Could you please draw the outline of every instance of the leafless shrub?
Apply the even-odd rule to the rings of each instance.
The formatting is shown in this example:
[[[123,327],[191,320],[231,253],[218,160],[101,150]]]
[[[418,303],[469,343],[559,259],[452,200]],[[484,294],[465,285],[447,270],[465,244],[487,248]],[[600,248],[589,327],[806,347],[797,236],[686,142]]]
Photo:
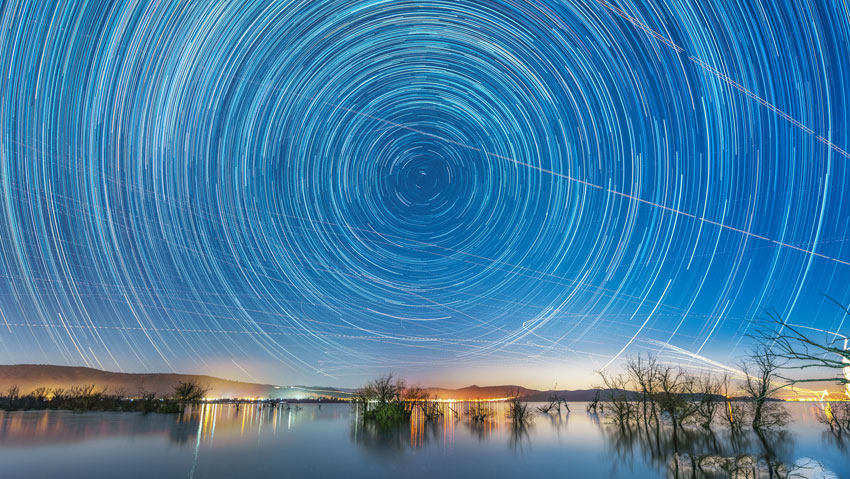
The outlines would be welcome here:
[[[696,379],[691,375],[687,374],[682,368],[666,366],[658,368],[657,377],[657,391],[654,395],[659,410],[667,416],[673,427],[674,436],[685,422],[698,412],[699,403],[693,400]]]
[[[140,408],[141,412],[147,414],[156,410],[158,405],[156,399],[157,393],[152,391],[148,391],[141,387],[139,389],[139,400]]]
[[[635,358],[631,358],[627,363],[626,371],[630,381],[638,395],[638,399],[640,406],[638,412],[643,423],[647,428],[652,424],[657,428],[659,424],[658,411],[656,405],[655,396],[657,392],[659,371],[660,371],[657,361],[654,356],[648,356],[644,359],[640,354]]]
[[[173,386],[174,392],[174,397],[178,402],[185,403],[193,403],[202,400],[210,388],[201,386],[196,380],[190,379],[189,380],[181,381]]]
[[[625,428],[629,426],[634,416],[635,408],[635,404],[629,400],[629,393],[627,389],[629,385],[629,381],[627,377],[623,375],[613,376],[600,372],[604,384],[603,403],[600,408],[609,420],[620,427]]]
[[[589,413],[592,411],[593,414],[597,414],[598,407],[600,398],[600,390],[596,388],[594,396],[591,400],[586,407],[587,412]]]
[[[694,382],[695,389],[695,400],[698,400],[697,408],[695,414],[696,420],[700,426],[706,429],[710,429],[718,409],[721,403],[720,399],[723,386],[720,380],[716,379],[710,375],[703,375]]]
[[[844,371],[850,363],[850,340],[847,336],[789,323],[777,311],[770,311],[757,330],[755,336],[765,344],[771,345],[775,361],[782,361],[782,368],[789,369],[824,371],[833,371],[834,375],[788,379],[782,378],[791,383],[821,382],[830,381],[841,384],[846,393],[850,395],[850,376]],[[850,310],[832,297],[824,295],[846,314],[850,316]],[[823,338],[817,338],[821,333]]]
[[[429,399],[426,398],[421,400],[417,403],[423,416],[426,421],[434,421],[438,419],[443,416],[443,410],[440,404],[435,398]]]
[[[746,421],[747,409],[745,403],[741,401],[735,400],[735,395],[737,391],[732,380],[726,373],[720,381],[722,388],[722,393],[724,397],[722,416],[724,422],[732,432],[741,432]]]
[[[829,401],[824,404],[823,409],[818,409],[817,414],[817,419],[822,423],[827,425],[834,433],[843,434],[850,433],[850,402],[844,401]]]
[[[12,405],[18,400],[20,396],[19,388],[17,385],[13,385],[8,388],[7,393],[7,397],[9,402],[10,408],[14,406]]]
[[[469,404],[468,412],[470,419],[473,423],[481,423],[487,420],[492,414],[491,410],[485,406],[483,402],[479,399],[470,403]]]
[[[566,408],[566,409],[569,414],[570,410],[565,398],[559,397],[557,389],[557,383],[556,383],[546,404],[542,406],[539,406],[535,409],[544,414],[551,414],[555,413],[560,416],[562,407]]]
[[[532,413],[529,408],[528,404],[522,401],[519,391],[510,391],[508,401],[508,419],[512,422],[513,427],[517,428],[526,426],[532,422]]]
[[[788,421],[789,415],[782,405],[773,400],[776,393],[787,385],[780,381],[779,372],[785,362],[767,347],[763,346],[753,351],[747,360],[740,365],[746,377],[742,387],[749,400],[748,404],[750,408],[752,420],[752,429],[757,430],[769,429],[785,425]]]
[[[68,393],[66,400],[71,409],[79,411],[87,411],[96,409],[98,404],[106,392],[107,388],[98,390],[94,384],[76,386],[71,388]]]
[[[38,387],[29,394],[37,401],[42,402],[47,401],[51,395],[51,389],[46,387]]]

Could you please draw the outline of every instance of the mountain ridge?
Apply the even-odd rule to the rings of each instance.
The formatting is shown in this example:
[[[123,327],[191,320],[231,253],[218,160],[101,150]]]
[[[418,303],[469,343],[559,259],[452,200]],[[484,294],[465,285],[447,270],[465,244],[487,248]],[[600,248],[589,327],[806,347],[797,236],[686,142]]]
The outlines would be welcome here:
[[[170,373],[130,373],[107,371],[88,367],[39,364],[0,365],[0,396],[15,384],[23,395],[39,387],[64,388],[93,384],[99,388],[107,387],[107,392],[123,392],[128,395],[133,395],[141,389],[150,392],[156,392],[158,396],[167,396],[173,392],[173,386],[180,381],[193,380],[210,389],[208,397],[216,398],[299,399],[325,397],[347,398],[357,389],[322,386],[282,385],[251,383],[205,375]],[[552,390],[538,390],[516,385],[505,385],[485,386],[473,385],[459,388],[427,387],[423,389],[430,395],[442,399],[471,400],[505,398],[516,392],[530,401],[546,401],[552,394]],[[571,401],[590,401],[597,392],[593,389],[577,390],[557,390],[559,396]]]

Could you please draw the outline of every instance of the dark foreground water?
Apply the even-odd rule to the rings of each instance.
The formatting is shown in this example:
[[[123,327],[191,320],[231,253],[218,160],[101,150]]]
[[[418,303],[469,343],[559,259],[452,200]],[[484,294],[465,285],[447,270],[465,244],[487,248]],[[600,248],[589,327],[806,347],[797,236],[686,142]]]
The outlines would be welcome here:
[[[674,453],[768,456],[774,464],[804,465],[794,477],[850,477],[850,437],[843,440],[829,433],[815,420],[816,403],[788,404],[793,420],[783,432],[769,435],[767,444],[752,435],[732,439],[724,430],[711,435],[689,430],[674,443],[666,436],[652,438],[640,433],[624,433],[587,413],[583,404],[571,404],[572,413],[554,417],[537,414],[531,426],[517,431],[505,420],[501,404],[491,406],[496,410],[490,421],[475,425],[463,416],[456,420],[452,414],[434,424],[418,420],[407,426],[386,431],[357,421],[349,406],[341,404],[308,404],[288,409],[255,406],[205,405],[181,416],[131,413],[81,413],[51,411],[0,413],[0,477],[123,477],[394,477],[580,477],[675,477],[669,463]],[[679,470],[679,476],[689,476],[689,471]]]

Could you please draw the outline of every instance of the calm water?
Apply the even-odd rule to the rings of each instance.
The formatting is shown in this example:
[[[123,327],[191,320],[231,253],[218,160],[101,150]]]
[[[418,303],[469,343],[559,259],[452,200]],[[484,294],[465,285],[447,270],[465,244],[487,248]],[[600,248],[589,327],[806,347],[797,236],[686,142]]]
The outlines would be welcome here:
[[[0,477],[233,477],[256,476],[295,477],[589,477],[668,477],[668,463],[673,445],[662,440],[662,447],[650,447],[644,434],[623,434],[585,412],[584,404],[571,404],[572,413],[556,417],[537,415],[530,427],[518,432],[506,422],[499,403],[491,420],[482,425],[471,424],[466,418],[454,419],[451,415],[433,424],[415,420],[411,425],[390,430],[363,426],[345,404],[305,405],[298,409],[224,405],[206,405],[181,416],[127,413],[17,412],[0,414]],[[850,477],[850,441],[839,441],[814,420],[815,404],[788,404],[794,419],[784,433],[770,436],[771,455],[788,465],[812,457],[840,477]],[[678,450],[695,453],[764,454],[762,443],[749,436],[732,443],[722,430],[713,436],[693,433],[679,439]]]

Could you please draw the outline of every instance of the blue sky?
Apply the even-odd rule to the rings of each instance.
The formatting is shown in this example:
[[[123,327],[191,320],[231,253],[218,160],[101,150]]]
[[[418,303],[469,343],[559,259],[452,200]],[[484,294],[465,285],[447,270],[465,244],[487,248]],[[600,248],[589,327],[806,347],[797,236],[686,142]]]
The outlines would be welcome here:
[[[0,362],[83,365],[111,370],[197,372],[251,381],[354,386],[377,374],[391,371],[422,384],[517,383],[538,387],[591,385],[594,371],[641,352],[654,352],[666,361],[715,370],[747,352],[750,321],[772,308],[795,323],[848,333],[840,311],[822,294],[850,303],[850,169],[848,7],[837,2],[739,2],[341,1],[278,2],[5,2],[0,9]]]

